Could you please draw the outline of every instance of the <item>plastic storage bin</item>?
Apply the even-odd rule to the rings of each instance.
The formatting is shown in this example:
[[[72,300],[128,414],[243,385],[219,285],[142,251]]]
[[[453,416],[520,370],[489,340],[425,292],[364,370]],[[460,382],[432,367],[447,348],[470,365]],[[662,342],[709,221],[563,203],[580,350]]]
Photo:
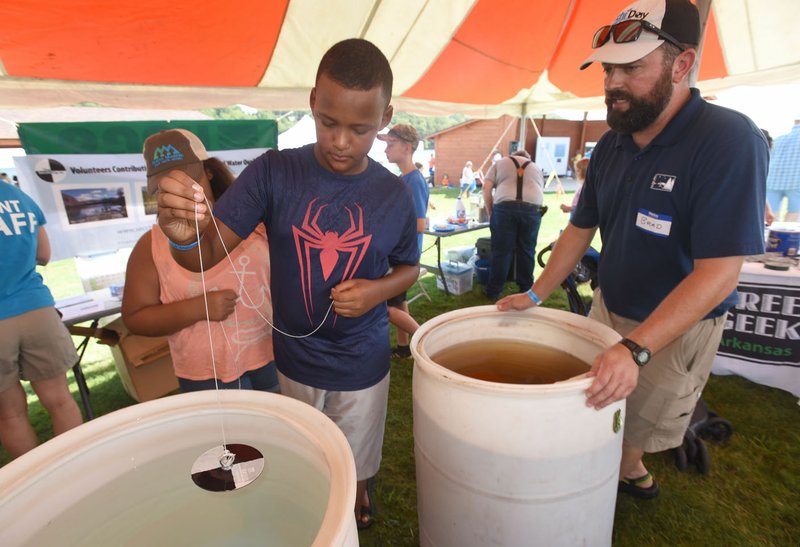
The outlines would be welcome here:
[[[472,290],[473,276],[473,267],[467,264],[454,262],[452,263],[443,263],[442,267],[448,290],[451,294],[458,295],[463,294]],[[437,286],[440,290],[444,290],[444,287],[441,276],[437,276]]]

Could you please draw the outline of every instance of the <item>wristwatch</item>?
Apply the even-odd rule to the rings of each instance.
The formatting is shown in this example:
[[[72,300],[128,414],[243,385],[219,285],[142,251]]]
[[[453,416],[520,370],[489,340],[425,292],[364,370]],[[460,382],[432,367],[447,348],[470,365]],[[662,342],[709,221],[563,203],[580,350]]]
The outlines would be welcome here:
[[[618,342],[631,351],[634,362],[640,367],[642,367],[648,363],[651,357],[651,351],[647,348],[640,346],[635,342],[627,338],[623,338]]]

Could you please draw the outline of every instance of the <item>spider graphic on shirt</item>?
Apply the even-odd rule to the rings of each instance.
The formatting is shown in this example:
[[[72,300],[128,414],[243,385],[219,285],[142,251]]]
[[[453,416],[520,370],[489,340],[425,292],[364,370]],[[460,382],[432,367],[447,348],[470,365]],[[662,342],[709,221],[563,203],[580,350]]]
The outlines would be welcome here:
[[[322,212],[329,204],[321,204],[315,209],[315,204],[320,198],[314,198],[308,205],[301,227],[292,226],[300,269],[303,298],[309,322],[313,323],[312,316],[314,309],[312,294],[312,257],[317,254],[311,251],[318,251],[319,262],[324,280],[328,280],[342,255],[346,255],[346,262],[340,282],[353,278],[357,269],[364,257],[373,235],[364,235],[363,211],[360,205],[356,203],[358,216],[357,221],[351,208],[345,207],[351,226],[341,234],[331,230],[324,231],[318,224]]]

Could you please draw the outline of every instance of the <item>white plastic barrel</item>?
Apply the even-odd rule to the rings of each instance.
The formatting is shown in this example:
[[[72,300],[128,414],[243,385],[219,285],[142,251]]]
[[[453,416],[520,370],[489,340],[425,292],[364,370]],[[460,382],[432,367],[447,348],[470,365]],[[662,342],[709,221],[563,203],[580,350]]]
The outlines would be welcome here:
[[[411,348],[415,363],[413,375],[413,408],[420,539],[422,546],[572,546],[611,545],[624,419],[624,400],[598,411],[586,406],[584,393],[592,379],[583,379],[545,385],[525,385],[488,382],[464,376],[433,362],[431,357],[446,348],[474,340],[531,342],[564,351],[588,363],[602,350],[621,338],[611,329],[583,316],[539,307],[521,312],[498,312],[495,306],[480,306],[446,313],[425,323],[413,336]]]
[[[0,469],[0,544],[6,546],[212,545],[355,546],[359,542],[353,514],[356,477],[353,457],[346,439],[332,421],[312,407],[289,398],[264,392],[227,390],[222,392],[208,391],[177,395],[128,407],[82,425],[47,442]],[[204,452],[220,444],[223,423],[228,444],[248,444],[261,452],[265,462],[263,473],[248,486],[228,492],[209,492],[196,486],[190,476],[193,463]]]

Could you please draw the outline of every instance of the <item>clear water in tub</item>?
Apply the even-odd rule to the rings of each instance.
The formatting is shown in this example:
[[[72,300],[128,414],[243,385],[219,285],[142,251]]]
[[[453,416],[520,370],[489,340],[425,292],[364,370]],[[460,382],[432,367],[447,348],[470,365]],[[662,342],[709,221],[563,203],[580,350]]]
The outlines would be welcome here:
[[[209,447],[196,446],[172,453],[167,457],[138,466],[109,484],[104,485],[73,507],[56,516],[31,539],[30,545],[62,545],[79,544],[83,546],[133,545],[268,545],[283,546],[310,545],[320,528],[330,494],[329,481],[318,469],[289,450],[271,446],[265,450],[265,469],[258,479],[246,487],[231,492],[208,492],[197,487],[190,477],[191,467],[198,454]]]

